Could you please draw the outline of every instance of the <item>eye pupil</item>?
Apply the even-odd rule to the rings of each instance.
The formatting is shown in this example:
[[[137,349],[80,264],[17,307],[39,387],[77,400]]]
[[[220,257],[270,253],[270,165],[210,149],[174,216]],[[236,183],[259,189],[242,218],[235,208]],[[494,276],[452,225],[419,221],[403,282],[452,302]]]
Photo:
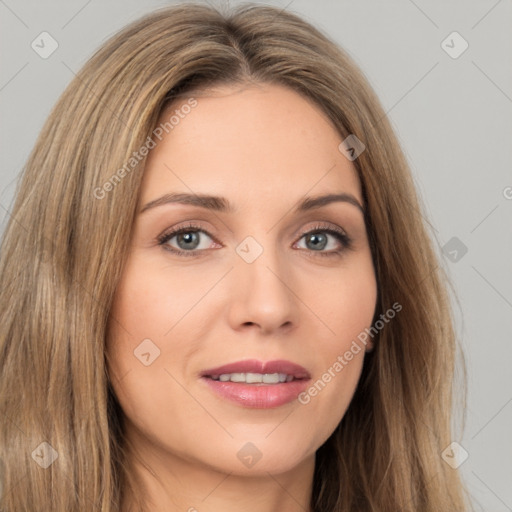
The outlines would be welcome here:
[[[324,235],[318,233],[314,233],[309,235],[309,239],[313,244],[312,248],[318,248],[323,249],[327,243],[327,237]]]

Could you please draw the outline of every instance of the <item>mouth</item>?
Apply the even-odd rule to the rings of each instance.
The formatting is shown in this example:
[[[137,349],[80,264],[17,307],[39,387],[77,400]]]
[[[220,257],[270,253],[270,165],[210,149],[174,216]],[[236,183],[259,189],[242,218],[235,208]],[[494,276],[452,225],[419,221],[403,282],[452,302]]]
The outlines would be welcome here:
[[[307,387],[307,383],[311,378],[309,372],[303,367],[292,362],[283,360],[264,362],[253,360],[244,360],[201,372],[200,377],[217,396],[246,407],[265,409],[277,407],[293,401],[297,396],[301,392]]]
[[[275,384],[297,380],[309,379],[311,374],[302,366],[287,360],[277,360],[264,362],[253,359],[234,362],[214,368],[205,370],[199,376],[209,378],[223,382],[244,382],[248,384],[256,384],[260,383],[269,384]]]
[[[230,382],[250,384],[267,384],[272,385],[299,380],[304,380],[285,373],[253,373],[250,372],[246,373],[226,373],[218,375],[204,376],[207,378],[222,382]]]

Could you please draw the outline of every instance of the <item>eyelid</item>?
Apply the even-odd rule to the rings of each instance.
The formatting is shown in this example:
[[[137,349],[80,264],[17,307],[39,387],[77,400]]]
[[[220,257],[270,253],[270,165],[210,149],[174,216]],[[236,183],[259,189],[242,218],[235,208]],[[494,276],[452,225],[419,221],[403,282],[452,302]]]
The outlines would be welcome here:
[[[304,228],[300,228],[296,233],[295,236],[300,237],[304,236],[304,235],[318,231],[334,231],[337,233],[348,237],[348,234],[345,229],[342,228],[331,222],[325,221],[312,221],[315,225]]]
[[[316,224],[312,227],[304,228],[299,231],[297,243],[305,236],[309,234],[320,233],[327,233],[336,238],[338,242],[342,247],[340,249],[328,251],[315,251],[309,250],[308,253],[312,253],[321,256],[341,256],[341,254],[354,249],[354,240],[349,235],[346,230],[335,224],[325,221],[316,221]]]
[[[215,243],[223,246],[209,230],[197,224],[192,221],[190,221],[185,224],[177,226],[166,230],[161,234],[157,236],[156,240],[160,245],[164,245],[167,241],[179,234],[183,232],[200,232],[204,233],[214,241]],[[193,251],[183,251],[188,253],[199,252],[203,252],[206,250],[197,250]],[[176,251],[180,251],[177,248]]]

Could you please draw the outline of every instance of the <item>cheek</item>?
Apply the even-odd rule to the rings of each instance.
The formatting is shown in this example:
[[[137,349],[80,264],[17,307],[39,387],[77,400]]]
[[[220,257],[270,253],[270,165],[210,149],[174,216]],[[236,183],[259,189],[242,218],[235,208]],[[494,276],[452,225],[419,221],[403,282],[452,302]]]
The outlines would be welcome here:
[[[128,263],[116,291],[116,297],[112,310],[112,317],[118,325],[117,331],[121,337],[128,332],[133,342],[137,340],[141,341],[146,338],[152,338],[158,345],[169,337],[175,326],[184,321],[187,314],[207,292],[211,285],[201,272],[184,272],[172,267],[162,267],[161,262],[155,266],[151,260],[139,260],[134,256]]]
[[[114,390],[126,415],[135,421],[143,423],[150,417],[152,423],[159,417],[167,426],[171,420],[164,411],[173,403],[182,406],[191,399],[179,384],[187,373],[191,356],[198,350],[200,324],[195,320],[193,307],[212,285],[201,273],[188,272],[185,279],[183,273],[171,268],[153,265],[151,261],[143,261],[134,256],[128,261],[117,289],[111,312],[111,317],[106,348],[109,372]]]
[[[323,276],[323,279],[316,279],[312,286],[310,279],[302,281],[301,293],[309,302],[326,329],[320,325],[323,339],[329,342],[325,352],[332,356],[332,350],[343,350],[346,344],[350,345],[351,340],[371,325],[375,311],[377,299],[377,283],[371,256],[369,251],[352,259],[344,266]]]
[[[377,284],[370,256],[359,260],[356,264],[339,272],[320,293],[315,294],[312,308],[320,312],[319,316],[326,329],[322,328],[317,331],[324,333],[317,341],[316,352],[319,363],[316,368],[315,375],[306,391],[298,397],[298,401],[304,408],[304,418],[324,418],[320,428],[325,439],[331,434],[341,420],[351,401],[361,374],[366,349],[370,346],[371,338],[367,333],[372,324],[377,298]]]

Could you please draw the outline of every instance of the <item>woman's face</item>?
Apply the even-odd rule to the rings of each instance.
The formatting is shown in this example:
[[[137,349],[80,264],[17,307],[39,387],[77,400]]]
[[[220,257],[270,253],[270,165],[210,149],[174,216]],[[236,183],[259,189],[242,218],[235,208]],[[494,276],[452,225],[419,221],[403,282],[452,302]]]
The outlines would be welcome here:
[[[371,325],[377,298],[376,280],[362,210],[362,190],[354,166],[338,148],[342,139],[319,108],[289,89],[274,84],[245,87],[224,87],[195,96],[195,101],[176,103],[161,116],[163,136],[149,152],[130,252],[114,302],[107,349],[112,385],[127,419],[127,432],[148,458],[186,461],[237,474],[277,473],[288,470],[311,458],[340,422],[350,402],[360,377],[365,351],[357,336]],[[340,200],[315,203],[310,200],[330,194],[344,194]],[[214,369],[235,363],[231,368]]]

